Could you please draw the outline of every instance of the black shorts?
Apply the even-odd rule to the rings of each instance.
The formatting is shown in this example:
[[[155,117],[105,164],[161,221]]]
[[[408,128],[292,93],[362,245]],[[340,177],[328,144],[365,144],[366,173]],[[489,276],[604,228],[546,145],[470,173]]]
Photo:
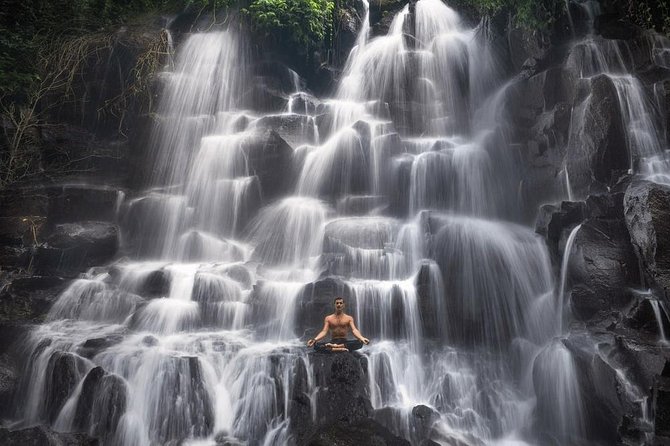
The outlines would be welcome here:
[[[324,345],[329,343],[336,344],[343,344],[349,351],[353,351],[362,348],[363,344],[360,340],[350,340],[339,338],[335,338],[328,341],[320,341],[314,344],[314,349],[318,352],[325,352],[330,353],[331,351]]]

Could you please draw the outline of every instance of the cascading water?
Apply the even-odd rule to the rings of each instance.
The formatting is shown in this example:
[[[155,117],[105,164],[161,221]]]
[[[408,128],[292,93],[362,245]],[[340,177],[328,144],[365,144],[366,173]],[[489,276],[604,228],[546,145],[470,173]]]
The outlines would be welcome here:
[[[300,341],[298,310],[305,287],[324,276],[340,281],[360,330],[373,342],[362,351],[368,360],[369,395],[377,418],[395,433],[418,443],[410,416],[417,405],[427,405],[437,413],[429,435],[441,444],[534,444],[541,430],[566,445],[582,436],[580,395],[571,354],[557,338],[562,330],[548,253],[539,238],[528,228],[501,220],[509,215],[508,197],[515,196],[516,161],[496,137],[499,123],[485,110],[502,98],[497,89],[503,82],[483,31],[464,27],[456,13],[438,0],[418,0],[413,16],[408,6],[395,17],[388,34],[370,40],[367,22],[363,27],[334,98],[325,100],[319,109],[322,124],[315,131],[316,108],[308,104],[306,92],[290,91],[284,114],[258,115],[244,97],[252,68],[242,36],[230,31],[190,35],[179,47],[175,70],[164,74],[165,84],[154,141],[154,188],[122,205],[130,258],[94,271],[74,282],[53,307],[46,323],[35,330],[26,344],[27,362],[19,417],[24,424],[47,422],[62,430],[86,430],[102,438],[104,444],[141,445],[197,440],[203,444],[228,441],[270,445],[291,444],[289,397],[299,377],[314,395],[312,357]],[[290,160],[277,179],[275,162]],[[44,398],[54,386],[61,386],[54,397]],[[312,406],[312,419],[318,419],[319,407]],[[415,28],[415,40],[404,34]],[[292,78],[293,91],[301,85]]]
[[[566,66],[576,73],[584,84],[591,85],[594,80],[604,76],[614,89],[628,154],[628,168],[631,173],[640,173],[649,180],[667,184],[670,173],[670,157],[667,147],[665,127],[663,122],[661,102],[653,92],[647,92],[642,83],[634,73],[634,54],[627,41],[611,40],[595,35],[594,24],[595,18],[600,12],[599,3],[590,1],[574,2],[588,17],[585,37],[574,42],[567,58]],[[573,109],[568,146],[569,152],[580,153],[582,145],[589,144],[590,138],[585,134],[584,123],[584,115],[593,99],[593,95],[589,94]],[[662,65],[663,54],[667,53],[668,43],[665,38],[649,36],[652,53],[658,57]]]

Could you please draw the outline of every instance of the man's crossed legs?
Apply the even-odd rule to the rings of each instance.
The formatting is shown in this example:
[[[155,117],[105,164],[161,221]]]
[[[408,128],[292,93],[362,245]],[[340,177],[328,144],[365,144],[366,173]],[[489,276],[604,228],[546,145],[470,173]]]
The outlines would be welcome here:
[[[329,352],[340,352],[353,351],[362,348],[363,344],[360,340],[349,340],[341,338],[334,338],[329,341],[320,341],[314,344],[314,349],[318,352],[326,353]]]

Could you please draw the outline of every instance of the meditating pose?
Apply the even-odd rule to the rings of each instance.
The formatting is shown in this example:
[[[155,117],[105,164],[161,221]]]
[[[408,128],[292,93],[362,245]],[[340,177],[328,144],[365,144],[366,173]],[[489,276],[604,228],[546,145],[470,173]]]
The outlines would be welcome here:
[[[310,347],[314,346],[315,350],[323,352],[341,352],[357,350],[361,348],[363,344],[367,345],[370,341],[362,335],[356,327],[352,317],[344,313],[345,302],[341,296],[334,299],[335,312],[325,317],[323,329],[313,338],[307,341],[307,345]],[[347,340],[347,335],[350,328],[356,340]],[[324,341],[318,342],[327,335],[330,330],[331,338],[329,342]]]

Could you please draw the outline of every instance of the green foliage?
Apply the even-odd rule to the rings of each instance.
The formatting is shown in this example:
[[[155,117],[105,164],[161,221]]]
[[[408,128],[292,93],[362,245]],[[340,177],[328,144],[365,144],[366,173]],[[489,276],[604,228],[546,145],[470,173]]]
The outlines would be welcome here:
[[[564,8],[565,3],[561,0],[452,0],[447,0],[447,3],[452,3],[456,6],[473,9],[480,15],[494,15],[503,11],[507,11],[512,14],[516,23],[520,26],[530,29],[537,29],[541,30],[548,29],[551,24],[555,21],[557,12]]]
[[[242,13],[248,17],[255,31],[275,37],[284,44],[297,44],[304,47],[317,47],[331,34],[334,5],[333,0],[252,0],[247,8],[242,9]]]

